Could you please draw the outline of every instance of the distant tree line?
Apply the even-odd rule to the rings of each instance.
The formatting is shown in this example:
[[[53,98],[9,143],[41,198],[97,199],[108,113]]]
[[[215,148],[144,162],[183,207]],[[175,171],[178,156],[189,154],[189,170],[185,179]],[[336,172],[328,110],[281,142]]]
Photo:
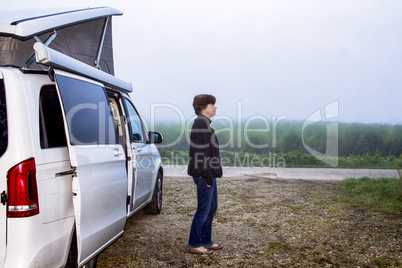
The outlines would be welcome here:
[[[307,153],[306,146],[313,149],[318,152],[325,153],[329,136],[328,127],[331,123],[325,122],[320,122],[309,125],[303,129],[304,122],[298,121],[287,121],[283,120],[275,125],[271,123],[260,120],[256,120],[252,122],[232,123],[216,120],[218,121],[211,123],[216,132],[221,146],[221,150],[231,152],[258,154],[265,154],[272,153],[281,154],[298,151]],[[363,155],[375,155],[383,157],[392,156],[399,158],[402,157],[402,125],[378,124],[348,123],[336,123],[336,137],[338,145],[338,156]],[[166,123],[160,123],[155,125],[154,129],[163,133],[164,141],[160,149],[166,151],[188,151],[191,123],[184,124]],[[334,138],[334,130],[332,127],[332,138]]]

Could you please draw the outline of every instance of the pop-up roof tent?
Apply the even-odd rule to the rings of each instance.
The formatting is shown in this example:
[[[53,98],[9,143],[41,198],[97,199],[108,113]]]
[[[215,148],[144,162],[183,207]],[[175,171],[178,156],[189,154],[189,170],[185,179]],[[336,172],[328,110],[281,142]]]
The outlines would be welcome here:
[[[10,66],[29,69],[44,69],[44,66],[35,61],[35,54],[33,46],[37,42],[43,43],[43,45],[82,62],[99,69],[109,74],[114,75],[112,39],[112,15],[123,15],[119,10],[108,7],[99,7],[74,10],[60,10],[56,12],[51,12],[47,10],[16,10],[16,12],[4,11],[0,11],[0,66]]]

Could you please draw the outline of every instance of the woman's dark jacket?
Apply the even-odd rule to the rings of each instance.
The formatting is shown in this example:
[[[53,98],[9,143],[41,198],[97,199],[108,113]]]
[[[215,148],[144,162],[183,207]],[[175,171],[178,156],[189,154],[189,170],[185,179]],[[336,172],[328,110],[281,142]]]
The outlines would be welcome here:
[[[188,175],[195,177],[203,177],[208,185],[213,185],[213,178],[217,178],[222,177],[222,170],[219,152],[219,143],[214,131],[210,126],[211,122],[208,118],[200,114],[194,121],[191,132],[190,139],[189,159],[188,168]]]

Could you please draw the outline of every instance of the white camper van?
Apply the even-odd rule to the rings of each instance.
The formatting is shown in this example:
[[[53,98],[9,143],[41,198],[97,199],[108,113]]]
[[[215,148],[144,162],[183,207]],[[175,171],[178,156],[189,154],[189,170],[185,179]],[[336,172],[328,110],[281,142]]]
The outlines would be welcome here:
[[[162,142],[162,135],[146,129],[129,95],[132,90],[131,84],[114,77],[111,17],[123,14],[115,9],[107,7],[76,10],[64,10],[53,13],[41,10],[3,12],[0,16],[0,191],[1,195],[0,214],[0,267],[76,267],[96,265],[96,256],[123,234],[127,218],[141,209],[150,214],[160,214],[162,203],[163,168],[160,156],[155,144]]]

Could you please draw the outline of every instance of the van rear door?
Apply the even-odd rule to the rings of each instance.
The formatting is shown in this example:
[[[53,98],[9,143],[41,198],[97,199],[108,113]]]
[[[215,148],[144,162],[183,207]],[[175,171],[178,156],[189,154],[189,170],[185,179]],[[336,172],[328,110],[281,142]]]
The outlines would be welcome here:
[[[72,170],[73,203],[74,205],[78,246],[78,264],[82,265],[94,257],[107,246],[123,234],[127,213],[126,209],[127,187],[127,175],[125,165],[125,157],[122,146],[118,144],[115,125],[109,106],[109,102],[104,88],[102,84],[68,73],[56,70],[55,74],[60,100],[62,105]]]

